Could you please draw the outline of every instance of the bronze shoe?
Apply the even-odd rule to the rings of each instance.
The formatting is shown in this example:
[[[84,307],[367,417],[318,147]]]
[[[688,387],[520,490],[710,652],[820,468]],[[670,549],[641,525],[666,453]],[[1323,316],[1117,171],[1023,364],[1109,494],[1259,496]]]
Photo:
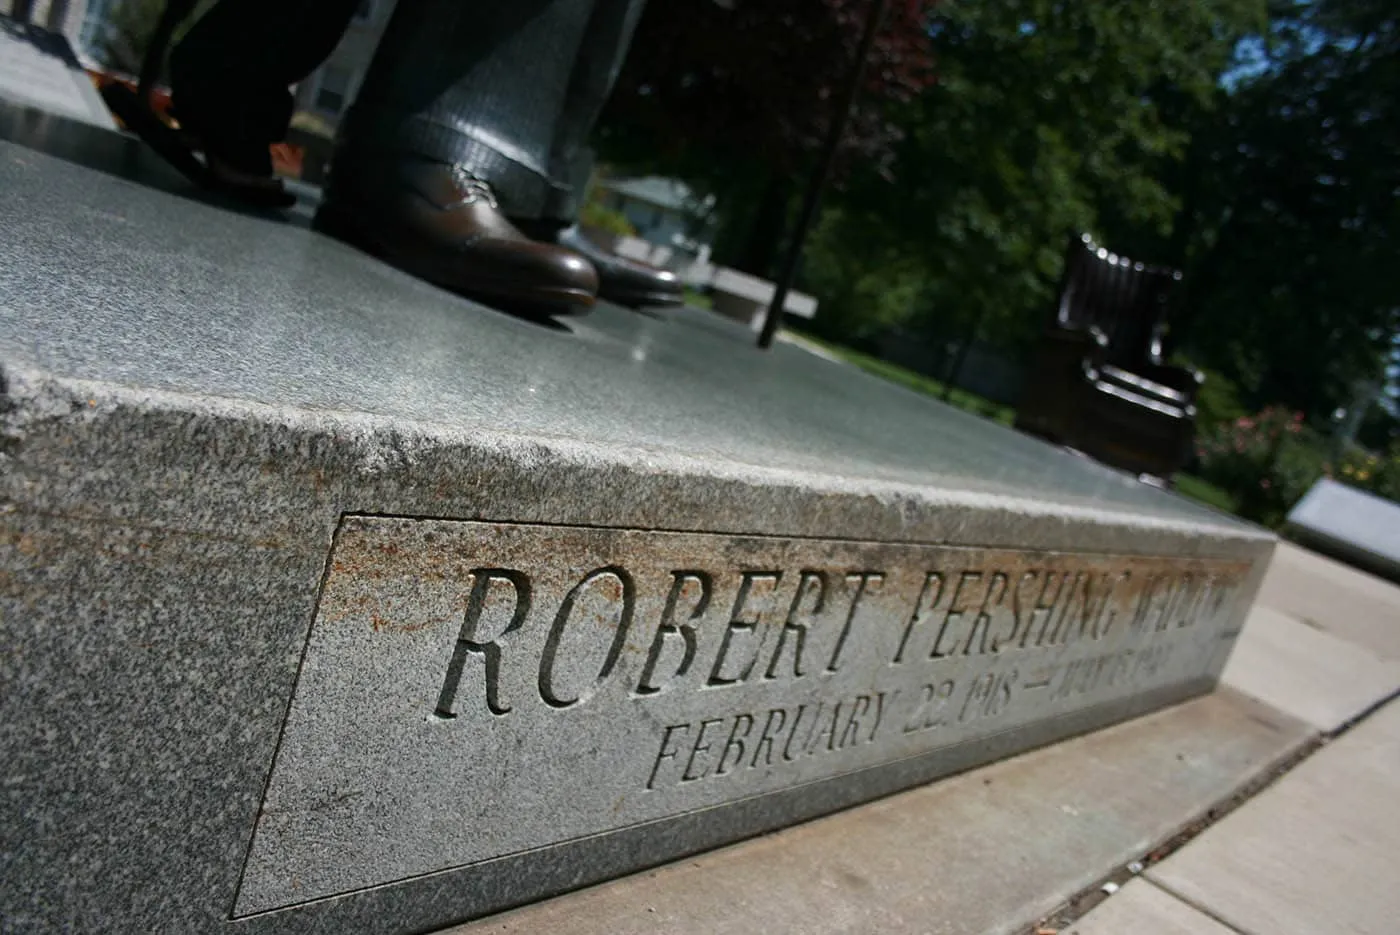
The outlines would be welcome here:
[[[411,157],[394,159],[375,167],[354,164],[334,167],[325,199],[313,223],[316,229],[356,245],[414,275],[459,293],[513,309],[577,314],[594,305],[599,281],[594,267],[574,251],[529,239],[501,214],[490,186],[461,167]]]
[[[556,242],[581,254],[597,269],[600,283],[599,294],[604,299],[631,307],[643,307],[674,306],[683,304],[684,298],[681,281],[673,272],[642,262],[612,254],[589,238],[575,225],[560,231],[556,236]]]

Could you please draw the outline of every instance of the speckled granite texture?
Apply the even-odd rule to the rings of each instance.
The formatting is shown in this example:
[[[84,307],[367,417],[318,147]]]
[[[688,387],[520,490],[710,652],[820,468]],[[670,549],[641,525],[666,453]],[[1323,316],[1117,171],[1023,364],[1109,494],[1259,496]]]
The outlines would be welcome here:
[[[770,802],[676,822],[662,842],[640,830],[409,881],[234,919],[236,894],[310,631],[335,529],[351,514],[1107,553],[1244,562],[1250,568],[1225,636],[1236,629],[1273,545],[1270,536],[1086,461],[786,345],[760,354],[745,332],[691,311],[644,315],[608,307],[557,330],[503,316],[432,288],[291,224],[241,215],[0,142],[0,634],[0,773],[0,929],[18,931],[191,932],[411,932],[608,877],[684,851],[814,814],[812,803]],[[816,795],[815,810],[835,808],[1025,747],[1121,719],[1210,688],[1229,640],[1189,678],[1112,706],[957,749],[933,766],[906,763]]]

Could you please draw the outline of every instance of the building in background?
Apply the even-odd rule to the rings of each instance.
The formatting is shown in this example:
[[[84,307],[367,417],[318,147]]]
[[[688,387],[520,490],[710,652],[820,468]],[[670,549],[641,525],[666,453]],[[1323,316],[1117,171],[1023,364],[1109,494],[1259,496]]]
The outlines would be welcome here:
[[[79,56],[89,62],[97,62],[100,42],[111,12],[121,0],[75,0],[74,5],[81,4],[84,8],[82,15],[77,18],[77,34],[70,37]]]
[[[606,208],[622,214],[637,232],[637,236],[656,245],[694,253],[705,239],[714,207],[714,195],[699,197],[682,181],[656,176],[634,178],[602,179],[597,182],[599,202]]]
[[[0,0],[0,13],[17,18],[24,8],[28,7],[28,22],[65,36],[81,56],[84,51],[80,40],[88,15],[89,8],[94,4],[110,3],[114,0],[27,0]]]
[[[397,0],[360,0],[359,7],[346,33],[330,57],[295,89],[296,108],[332,134],[362,82],[375,49]],[[29,0],[29,22],[66,36],[84,64],[97,65],[103,32],[122,0]],[[0,13],[13,16],[26,5],[25,0],[0,0]]]
[[[374,52],[396,4],[396,0],[360,0],[359,6],[349,28],[327,61],[297,86],[295,93],[296,110],[299,114],[297,125],[308,128],[314,126],[317,131],[331,137],[363,81]]]

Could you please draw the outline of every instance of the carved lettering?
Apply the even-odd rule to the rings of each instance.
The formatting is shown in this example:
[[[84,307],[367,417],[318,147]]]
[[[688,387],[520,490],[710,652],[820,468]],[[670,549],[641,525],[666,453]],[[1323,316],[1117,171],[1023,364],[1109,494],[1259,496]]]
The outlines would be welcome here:
[[[1225,543],[1209,533],[1192,542],[1142,536],[1135,549],[1165,541],[1191,554],[1165,556],[793,536],[740,534],[344,515],[335,532],[257,828],[253,832],[234,914],[240,918],[414,877],[590,839],[640,827],[693,826],[758,797],[793,816],[1104,723],[1204,689],[1237,634],[1268,543],[1245,532],[1229,538],[1230,557],[1208,554]],[[390,848],[366,871],[346,821],[389,841],[430,842],[431,847]],[[414,803],[460,799],[461,790],[486,790],[495,833],[480,835],[478,808],[422,809]],[[974,530],[951,515],[937,535],[955,543]],[[566,802],[555,822],[538,822],[540,804]],[[372,787],[376,795],[340,797],[336,790]]]
[[[798,730],[808,707],[805,703],[798,705],[793,719],[793,723],[783,748],[782,757],[784,761],[790,762],[796,758],[791,752],[793,740],[796,738]]]
[[[840,674],[852,647],[869,640],[896,644],[890,666],[899,667],[916,650],[928,659],[991,657],[1013,649],[1026,654],[1027,664],[972,672],[966,679],[936,678],[903,687],[879,684],[857,693],[661,725],[643,786],[648,791],[668,782],[701,782],[875,743],[890,706],[901,701],[893,734],[905,736],[1001,716],[1032,694],[1053,703],[1159,682],[1175,666],[1195,666],[1205,651],[1195,647],[1177,652],[1171,633],[1215,622],[1236,592],[1241,575],[1191,566],[1173,569],[1127,560],[1075,567],[1057,559],[1037,568],[1013,572],[987,564],[924,570],[915,578],[898,578],[904,592],[881,595],[880,611],[857,627],[863,598],[889,582],[888,572],[814,567],[734,571],[724,585],[714,570],[691,567],[668,572],[655,622],[633,646],[631,698],[639,705],[672,691],[742,685],[760,674],[763,683],[795,682],[820,672],[824,681]],[[547,708],[568,709],[590,701],[618,671],[630,636],[639,628],[637,586],[630,572],[616,564],[594,569],[539,609],[539,588],[523,570],[480,566],[469,573],[463,617],[433,713],[442,720],[458,718],[464,699],[474,697],[495,718],[519,709],[505,695],[504,667],[517,664],[532,620],[554,608],[536,642],[538,697]],[[733,596],[726,622],[712,631],[710,665],[697,668],[703,621],[720,589]],[[1058,661],[1064,650],[1079,643],[1101,643],[1117,633],[1119,648]],[[462,685],[474,671],[481,682],[475,695],[463,695]]]
[[[1011,646],[1024,629],[1029,629],[1029,620],[1022,616],[1026,601],[1025,594],[1028,586],[1033,587],[1040,574],[1035,571],[1026,571],[1021,574],[1013,591],[1012,606],[1012,629],[1004,638],[999,636],[992,641],[991,648],[993,653],[1000,653],[1004,647]]]
[[[858,732],[861,728],[861,720],[867,712],[871,702],[870,695],[858,695],[854,700],[850,709],[846,725],[842,732],[838,747],[845,747],[848,743],[857,739]]]
[[[1071,580],[1067,573],[1064,577],[1069,583],[1063,587],[1063,603],[1058,603],[1058,615],[1052,614],[1053,622],[1048,617],[1037,645],[1055,646],[1069,642],[1072,630],[1071,622],[1074,616],[1073,611],[1077,599],[1081,607],[1087,609],[1089,597],[1087,590],[1091,579],[1086,573],[1076,572]],[[1048,634],[1044,632],[1048,628]]]
[[[944,580],[943,574],[938,572],[929,572],[924,577],[922,586],[914,604],[914,608],[903,631],[893,662],[896,665],[902,662],[912,633],[916,626],[921,626],[937,605],[942,593]]]
[[[826,667],[827,673],[836,673],[840,667],[840,660],[863,596],[869,586],[878,587],[884,580],[884,574],[879,572],[854,572],[846,576],[846,583],[854,588],[846,617]]]
[[[689,731],[689,724],[679,724],[665,726],[659,750],[645,787],[648,790],[653,790],[657,774],[664,759],[670,759],[674,760],[679,752],[679,748],[671,746],[671,736],[678,731]]]
[[[786,618],[779,632],[777,644],[770,659],[764,678],[772,680],[777,677],[777,671],[790,634],[794,644],[792,663],[792,672],[794,679],[803,676],[802,658],[808,631],[814,617],[820,614],[825,606],[828,585],[826,575],[819,571],[802,571],[799,577],[799,582]],[[810,593],[816,594],[809,609],[804,611],[800,609]]]
[[[435,713],[440,718],[454,718],[456,697],[468,655],[480,656],[484,664],[484,679],[487,709],[494,715],[506,715],[511,709],[501,697],[500,688],[501,650],[498,641],[521,627],[529,612],[531,603],[531,587],[529,577],[519,571],[497,568],[479,568],[471,570],[472,586],[468,598],[462,626],[438,698]],[[486,640],[482,620],[491,593],[498,590],[493,584],[505,586],[513,593],[513,605],[508,621],[499,633]]]
[[[635,590],[631,577],[623,568],[607,567],[590,572],[566,595],[552,625],[541,656],[538,684],[541,698],[551,707],[566,708],[588,700],[612,673],[625,644],[633,613]],[[596,598],[607,605],[607,614],[616,616],[613,623],[614,635],[597,677],[570,698],[555,685],[554,673],[560,645],[576,605],[582,600],[593,603]]]
[[[986,654],[988,650],[988,637],[993,613],[1000,605],[1004,598],[1009,578],[1004,572],[996,571],[992,574],[977,615],[963,645],[962,655],[972,655],[976,645],[976,654]]]
[[[989,672],[979,677],[972,682],[958,716],[959,723],[1000,715],[1009,707],[1019,675],[1015,668],[1005,672]]]
[[[1039,646],[1044,645],[1045,638],[1061,601],[1069,595],[1066,585],[1069,573],[1048,571],[1044,574],[1039,592],[1027,621],[1027,625],[1019,643],[1022,649],[1026,648],[1031,634],[1035,629],[1037,614],[1045,613],[1034,645]],[[1048,602],[1045,596],[1050,594]]]
[[[866,739],[867,743],[874,742],[877,737],[882,724],[886,698],[888,693],[891,700],[899,694],[897,689],[892,692],[879,691],[874,693],[875,701],[875,711],[870,731]]]
[[[712,745],[705,742],[706,733],[711,726],[725,723],[723,718],[704,719],[700,722],[695,741],[681,778],[681,782],[693,782],[704,778],[709,772],[709,767],[704,765],[700,773],[693,774],[693,770],[697,756],[712,749]]]
[[[725,630],[706,685],[713,687],[741,684],[749,678],[758,660],[763,640],[762,633],[758,635],[747,662],[737,674],[728,676],[722,674],[735,635],[754,636],[781,577],[781,572],[775,571],[755,572],[741,572],[741,582],[729,622]],[[760,608],[756,609],[749,606],[752,591],[758,591],[757,602],[761,602]]]
[[[761,755],[766,766],[772,766],[773,741],[780,735],[787,718],[787,711],[783,708],[775,708],[768,712],[760,737],[754,748],[753,758],[750,763],[750,767],[756,767]]]
[[[924,684],[920,690],[920,700],[902,728],[904,734],[934,730],[944,725],[943,710],[954,693],[956,685],[952,679]]]
[[[1135,631],[1157,629],[1156,623],[1160,621],[1172,597],[1173,583],[1170,575],[1159,573],[1148,576],[1142,588],[1134,610],[1131,628]],[[1155,612],[1157,621],[1151,621]]]
[[[1132,576],[1130,571],[1125,570],[1115,576],[1106,573],[1105,577],[1114,577],[1104,597],[1102,606],[1096,618],[1093,630],[1093,638],[1098,641],[1107,637],[1117,617],[1118,609],[1115,597],[1120,592],[1120,588],[1129,583]]]
[[[637,695],[648,695],[660,693],[665,686],[654,684],[655,671],[667,639],[680,636],[683,646],[683,656],[667,682],[682,677],[688,672],[696,654],[697,644],[695,625],[707,610],[713,588],[712,576],[702,571],[673,571],[672,582],[656,634],[651,644],[636,691]],[[682,598],[694,592],[686,619],[683,623],[676,623],[676,612]]]
[[[716,775],[725,775],[732,767],[728,766],[730,753],[734,752],[734,764],[742,763],[745,751],[745,739],[752,728],[754,721],[753,717],[746,713],[740,713],[735,719],[724,747],[716,771]]]
[[[837,727],[840,721],[843,703],[839,700],[831,708],[827,718],[817,720],[824,726],[810,737],[804,749],[806,753],[811,754],[818,746],[822,746],[823,737],[827,751],[835,749]]]
[[[940,658],[949,654],[957,641],[957,636],[952,637],[947,648],[944,647],[944,638],[952,624],[960,620],[969,608],[961,603],[964,589],[969,582],[975,583],[981,580],[983,574],[979,571],[964,571],[960,575],[932,648],[929,655],[929,659]]]
[[[837,756],[878,742],[886,712],[898,692],[876,691],[838,698],[834,703],[771,708],[765,712],[744,712],[662,727],[659,743],[643,788],[649,791],[666,784],[685,784],[725,779],[760,767],[773,768],[805,758]],[[779,753],[779,740],[786,734]]]

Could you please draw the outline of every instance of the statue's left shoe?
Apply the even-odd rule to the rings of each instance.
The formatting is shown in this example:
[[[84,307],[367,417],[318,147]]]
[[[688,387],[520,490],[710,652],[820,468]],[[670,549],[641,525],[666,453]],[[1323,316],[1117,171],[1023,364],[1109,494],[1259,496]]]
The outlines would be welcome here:
[[[119,82],[111,82],[99,92],[112,113],[154,151],[198,187],[255,208],[287,208],[296,203],[296,199],[272,173],[271,156],[263,154],[266,165],[245,168],[224,155],[213,138],[205,138],[194,129],[192,120],[184,120],[179,127],[160,114],[133,88]]]
[[[576,224],[562,230],[555,236],[555,242],[582,255],[596,268],[599,280],[599,298],[632,307],[653,307],[682,305],[684,300],[681,282],[674,273],[649,264],[612,254],[587,237]]]

